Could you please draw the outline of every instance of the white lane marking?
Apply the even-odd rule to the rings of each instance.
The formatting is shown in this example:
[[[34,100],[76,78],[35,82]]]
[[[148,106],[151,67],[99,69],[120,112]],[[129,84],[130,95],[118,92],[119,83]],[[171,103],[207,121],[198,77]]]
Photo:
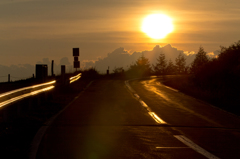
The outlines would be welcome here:
[[[138,99],[140,99],[140,97],[136,94],[133,95]]]
[[[148,112],[149,114],[157,123],[162,124],[168,124],[160,118],[153,112]]]
[[[149,106],[148,108],[148,105],[142,100],[141,99],[139,95],[135,93],[135,91],[130,87],[132,86],[130,86],[128,81],[125,81],[125,84],[129,90],[130,90],[140,103],[141,105],[147,109],[149,115],[159,124],[168,124],[164,121],[153,112],[151,110]]]
[[[207,151],[196,144],[192,141],[186,137],[182,135],[174,135],[175,139],[176,138],[183,143],[191,148],[197,152],[210,159],[221,159],[217,157]]]
[[[128,82],[129,81],[125,81],[125,84],[132,93],[136,92],[131,88],[131,87]]]
[[[146,103],[144,101],[140,100],[139,99],[140,104],[144,107],[147,108],[148,107]]]
[[[173,88],[166,86],[165,87],[172,90],[176,92],[180,92],[179,91]]]
[[[155,147],[158,149],[189,149],[191,147]]]

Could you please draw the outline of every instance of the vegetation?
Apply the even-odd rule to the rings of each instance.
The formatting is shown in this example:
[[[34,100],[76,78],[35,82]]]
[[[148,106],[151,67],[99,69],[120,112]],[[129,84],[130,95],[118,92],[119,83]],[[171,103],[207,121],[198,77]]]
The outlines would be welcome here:
[[[180,53],[175,60],[175,64],[172,60],[166,61],[165,55],[161,53],[157,59],[157,63],[150,68],[149,60],[143,56],[138,59],[135,63],[131,65],[129,69],[125,71],[126,78],[133,78],[146,76],[153,75],[165,75],[166,82],[163,83],[175,88],[187,94],[203,100],[234,113],[240,115],[238,108],[240,101],[240,92],[238,91],[240,87],[239,80],[240,82],[240,41],[235,43],[228,47],[221,47],[221,51],[218,58],[209,59],[206,52],[205,52],[203,47],[200,47],[198,52],[194,60],[188,68],[186,65],[186,60],[183,54]],[[123,68],[115,68],[114,73],[116,76],[120,72],[124,72]],[[176,75],[174,76],[166,76],[167,75]]]
[[[185,71],[186,65],[186,60],[183,54],[181,52],[175,60],[176,70],[177,75],[178,74],[183,74],[187,71]]]
[[[191,65],[191,73],[196,74],[201,70],[201,68],[209,62],[209,60],[206,54],[206,52],[205,52],[203,47],[200,47],[198,53],[196,54],[196,58],[194,60]]]
[[[240,80],[240,41],[235,43],[228,47],[221,47],[221,51],[218,58],[208,59],[206,53],[202,47],[200,47],[199,51],[196,57],[191,66],[191,74],[187,77],[180,77],[167,81],[165,84],[169,85],[176,88],[185,93],[195,97],[206,101],[214,105],[236,114],[240,115],[239,107],[240,99],[240,94],[239,90],[240,86],[239,82]]]
[[[165,54],[163,54],[161,53],[157,59],[157,61],[156,65],[153,65],[154,72],[159,75],[165,75],[167,72],[167,62],[165,58]]]
[[[137,61],[133,64],[129,66],[131,67],[127,70],[126,75],[127,73],[127,77],[141,77],[148,76],[150,75],[152,71],[151,69],[149,60],[143,56],[141,56],[141,57],[137,59]]]

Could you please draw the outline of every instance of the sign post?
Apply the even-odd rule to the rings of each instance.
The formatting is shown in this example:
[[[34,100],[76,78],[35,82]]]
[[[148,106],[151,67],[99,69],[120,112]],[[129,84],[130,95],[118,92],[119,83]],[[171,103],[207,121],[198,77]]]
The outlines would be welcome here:
[[[79,54],[79,48],[73,48],[73,52],[74,60],[73,65],[75,69],[76,67],[76,72],[78,67],[79,69],[80,67],[80,61],[78,60]]]

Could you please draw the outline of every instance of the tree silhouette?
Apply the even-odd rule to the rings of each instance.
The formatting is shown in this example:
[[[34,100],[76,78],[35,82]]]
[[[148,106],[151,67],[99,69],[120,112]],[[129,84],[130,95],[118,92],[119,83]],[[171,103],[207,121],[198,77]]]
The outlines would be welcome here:
[[[136,62],[132,65],[130,65],[130,67],[128,71],[134,76],[145,76],[150,75],[151,71],[150,63],[148,59],[143,56],[139,57],[141,58],[138,58]]]
[[[176,68],[171,59],[169,59],[168,64],[166,68],[166,74],[171,74],[169,75],[175,74],[176,70],[175,72],[176,69],[174,68]]]
[[[178,74],[183,74],[185,71],[186,59],[182,53],[181,52],[175,60],[176,70]]]
[[[165,58],[165,54],[163,54],[161,53],[157,59],[157,61],[156,65],[153,65],[154,72],[158,75],[162,75],[166,74],[167,62]]]
[[[195,74],[201,70],[201,66],[202,67],[208,63],[209,61],[208,56],[207,58],[206,52],[205,52],[203,47],[201,45],[198,52],[199,53],[197,53],[195,58],[191,65],[191,73]]]

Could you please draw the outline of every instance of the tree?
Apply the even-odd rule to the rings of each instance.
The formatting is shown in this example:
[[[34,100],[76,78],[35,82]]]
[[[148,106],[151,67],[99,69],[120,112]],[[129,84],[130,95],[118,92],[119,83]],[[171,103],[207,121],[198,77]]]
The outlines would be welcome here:
[[[166,74],[171,74],[169,75],[174,74],[175,74],[176,70],[175,72],[175,66],[172,61],[171,58],[168,62],[168,64],[166,68]]]
[[[150,63],[148,59],[143,56],[139,57],[141,58],[138,58],[136,62],[132,65],[130,65],[129,72],[133,73],[132,74],[132,75],[137,76],[145,76],[150,75],[151,71]]]
[[[166,74],[167,62],[165,58],[165,54],[163,54],[161,53],[157,59],[157,61],[156,65],[153,65],[154,72],[159,75],[163,75]]]
[[[178,74],[181,74],[185,72],[186,59],[182,53],[181,52],[175,60],[176,70]]]
[[[198,52],[199,53],[197,53],[195,58],[191,65],[191,73],[195,74],[201,70],[201,68],[209,62],[209,60],[206,54],[206,52],[205,52],[203,47],[201,45]]]

